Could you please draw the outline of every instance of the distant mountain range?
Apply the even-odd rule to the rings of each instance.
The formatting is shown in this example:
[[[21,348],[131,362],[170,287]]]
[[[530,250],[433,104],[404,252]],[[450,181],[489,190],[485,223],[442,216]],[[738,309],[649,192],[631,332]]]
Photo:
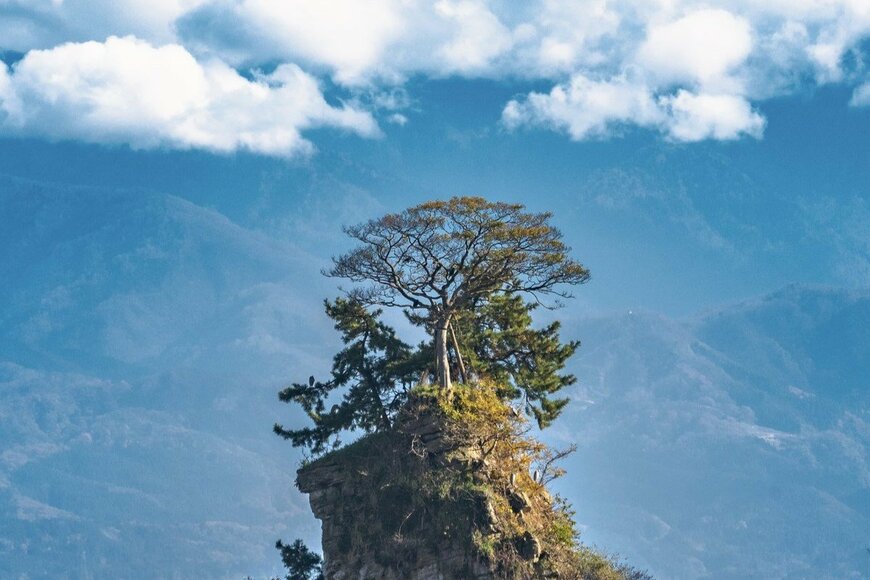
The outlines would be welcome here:
[[[300,299],[299,286],[318,293],[319,265],[294,247],[237,227],[218,213],[169,196],[60,188],[7,179],[0,180],[0,273],[5,281],[0,293],[0,578],[234,578],[279,569],[274,540],[300,533],[312,541],[319,535],[304,498],[291,489],[298,457],[270,431],[273,421],[286,419],[291,410],[276,401],[281,383],[326,364],[323,348],[336,340],[316,301]],[[291,277],[301,271],[313,273],[303,285]]]
[[[276,391],[286,381],[325,371],[338,342],[319,304],[335,290],[317,274],[323,264],[297,246],[237,226],[218,213],[171,196],[64,188],[0,177],[0,367],[0,578],[236,578],[278,571],[274,539],[301,536],[315,543],[319,533],[304,498],[291,488],[298,455],[270,432],[273,421],[292,423],[294,410],[277,402]],[[870,374],[870,292],[796,287],[681,321],[642,311],[571,320],[563,332],[584,342],[571,368],[581,378],[570,394],[574,403],[546,436],[555,443],[578,442],[558,489],[573,502],[587,540],[616,551],[662,578],[853,578],[870,576],[870,492],[868,391]]]
[[[581,449],[572,457],[562,489],[575,500],[579,520],[589,528],[588,537],[606,547],[616,547],[663,578],[854,578],[870,576],[870,358],[870,292],[791,286],[771,295],[703,314],[689,321],[675,321],[650,313],[629,313],[583,321],[575,330],[585,343],[574,370],[581,379],[573,394],[575,401],[552,437],[577,441]]]

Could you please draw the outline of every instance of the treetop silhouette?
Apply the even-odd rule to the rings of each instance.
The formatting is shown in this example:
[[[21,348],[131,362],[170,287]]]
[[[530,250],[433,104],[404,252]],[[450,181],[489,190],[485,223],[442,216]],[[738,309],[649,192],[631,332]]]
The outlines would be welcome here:
[[[404,308],[429,328],[434,338],[435,376],[440,387],[450,388],[451,380],[448,343],[452,320],[463,310],[473,310],[480,302],[493,295],[526,294],[539,304],[542,297],[569,298],[567,286],[584,283],[589,279],[589,271],[568,256],[570,249],[563,243],[561,232],[549,223],[551,213],[526,213],[522,205],[488,201],[479,197],[456,197],[446,201],[432,201],[358,225],[344,228],[347,234],[361,243],[358,247],[334,259],[334,266],[325,274],[363,284],[349,291],[349,297],[363,304]],[[461,374],[465,374],[462,358],[454,339]]]

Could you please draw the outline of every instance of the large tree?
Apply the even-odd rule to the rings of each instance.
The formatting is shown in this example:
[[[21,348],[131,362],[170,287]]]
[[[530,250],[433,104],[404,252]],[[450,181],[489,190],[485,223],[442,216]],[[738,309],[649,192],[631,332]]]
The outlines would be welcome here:
[[[414,348],[399,339],[395,330],[380,320],[380,310],[371,310],[357,300],[340,298],[333,302],[325,302],[326,314],[332,319],[345,345],[334,357],[330,378],[318,381],[313,376],[304,382],[291,384],[278,393],[281,401],[299,404],[311,420],[310,425],[292,429],[276,424],[273,428],[277,434],[317,456],[339,446],[343,432],[369,432],[388,430],[407,399],[411,387],[432,372],[433,342],[424,342]],[[545,427],[558,416],[568,400],[556,396],[561,389],[575,382],[575,376],[561,372],[567,360],[579,346],[578,341],[560,342],[558,321],[536,329],[532,323],[532,313],[537,305],[517,295],[494,294],[479,302],[475,308],[459,312],[451,323],[456,338],[454,356],[457,364],[462,355],[467,361],[470,374],[489,379],[497,385],[499,394],[504,400],[520,401],[520,407],[535,418],[540,427]],[[411,323],[425,324],[425,320],[412,317]]]
[[[345,228],[345,232],[360,243],[355,249],[334,259],[334,266],[325,273],[331,276],[345,278],[359,284],[350,293],[351,299],[365,305],[405,308],[432,330],[434,342],[435,375],[440,386],[450,389],[451,379],[448,340],[453,336],[451,324],[460,312],[471,310],[492,295],[526,294],[539,303],[545,297],[569,297],[567,286],[588,281],[589,273],[582,265],[569,257],[560,231],[549,223],[551,213],[527,213],[522,205],[488,201],[479,197],[457,197],[446,201],[432,201],[358,225]],[[462,370],[460,350],[454,341]]]

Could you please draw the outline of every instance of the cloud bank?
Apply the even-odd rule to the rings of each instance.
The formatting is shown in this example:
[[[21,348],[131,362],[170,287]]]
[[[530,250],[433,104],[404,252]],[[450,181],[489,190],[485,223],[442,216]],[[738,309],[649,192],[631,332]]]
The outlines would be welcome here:
[[[399,107],[380,108],[377,96],[405,86],[409,78],[467,77],[551,84],[549,90],[528,92],[494,106],[507,128],[534,127],[561,131],[573,139],[609,138],[632,126],[653,130],[674,141],[726,140],[763,137],[765,99],[835,82],[853,89],[852,106],[870,105],[866,42],[870,35],[870,4],[864,0],[715,0],[703,2],[692,0],[536,0],[519,4],[482,0],[331,0],[158,0],[149,3],[133,0],[0,0],[0,48],[27,54],[22,61],[0,76],[0,100],[4,114],[2,132],[145,146],[198,147],[219,151],[246,149],[267,154],[289,156],[312,149],[301,133],[312,126],[333,126],[370,137],[379,134],[375,116],[388,123],[407,118]],[[319,87],[328,79],[350,105],[329,105]],[[67,66],[74,72],[57,76],[49,71]]]
[[[156,47],[133,37],[110,37],[104,42],[67,43],[48,50],[33,50],[11,68],[0,68],[0,122],[5,133],[102,143],[126,143],[135,148],[171,147],[183,149],[198,148],[219,152],[243,150],[266,154],[287,156],[310,151],[312,145],[300,135],[303,129],[316,126],[340,127],[367,136],[377,135],[378,127],[370,114],[350,107],[333,107],[326,102],[316,79],[293,64],[280,65],[270,74],[247,79],[219,60],[199,62],[183,47],[173,44]]]

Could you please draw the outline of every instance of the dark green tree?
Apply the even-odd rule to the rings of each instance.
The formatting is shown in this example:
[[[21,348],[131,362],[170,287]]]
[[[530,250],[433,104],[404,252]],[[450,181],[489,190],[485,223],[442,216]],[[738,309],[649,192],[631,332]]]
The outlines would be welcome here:
[[[561,342],[559,335],[560,323],[555,321],[539,329],[533,328],[532,313],[539,305],[525,301],[521,296],[501,293],[489,296],[474,308],[458,312],[453,324],[459,337],[457,342],[471,372],[492,379],[499,387],[501,396],[509,400],[520,400],[525,411],[534,417],[541,428],[546,427],[555,419],[568,402],[568,398],[553,398],[561,389],[576,382],[575,375],[561,373],[567,361],[580,345],[579,341]]]
[[[287,429],[276,423],[273,431],[292,442],[294,446],[307,448],[316,455],[340,445],[339,435],[345,431],[359,430],[365,432],[389,429],[395,415],[405,400],[407,391],[419,377],[423,363],[419,353],[398,338],[394,330],[380,321],[381,310],[370,311],[357,300],[340,298],[333,302],[325,301],[326,314],[335,322],[335,327],[341,334],[345,347],[334,356],[330,380],[318,382],[312,375],[306,383],[295,383],[279,392],[280,400],[300,404],[313,422],[313,426],[296,429]],[[338,388],[342,391],[340,400],[327,409],[328,402]]]
[[[286,580],[323,580],[322,565],[322,559],[320,555],[311,551],[300,539],[296,539],[292,544],[286,545],[280,540],[277,541],[276,546],[281,555],[282,561],[287,571]]]

